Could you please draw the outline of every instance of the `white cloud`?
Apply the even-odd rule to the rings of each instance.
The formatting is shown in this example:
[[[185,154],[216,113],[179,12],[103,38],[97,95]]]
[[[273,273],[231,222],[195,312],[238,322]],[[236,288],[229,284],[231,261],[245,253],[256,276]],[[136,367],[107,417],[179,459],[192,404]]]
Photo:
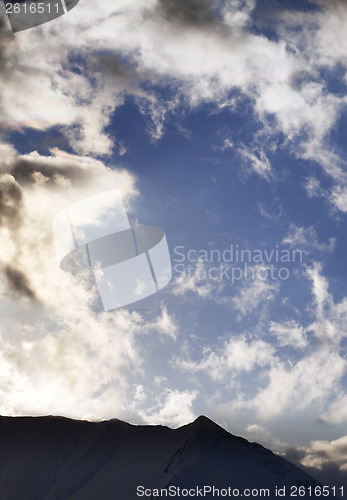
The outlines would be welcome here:
[[[37,414],[57,414],[80,418],[87,414],[94,413],[106,418],[110,418],[120,411],[125,392],[132,379],[141,369],[142,359],[136,347],[135,338],[141,331],[141,322],[139,316],[121,312],[110,317],[100,314],[91,313],[88,309],[77,310],[78,302],[73,298],[79,291],[74,283],[70,297],[65,293],[66,300],[71,302],[63,305],[75,307],[73,319],[69,313],[63,315],[51,310],[51,316],[41,313],[31,320],[31,325],[29,319],[19,321],[10,328],[9,322],[4,321],[6,329],[1,338],[1,351],[2,381],[0,389],[1,395],[1,413],[6,415]],[[18,308],[22,315],[24,311]]]
[[[275,349],[272,345],[262,340],[251,340],[244,335],[240,337],[232,337],[227,341],[221,347],[214,350],[210,348],[205,348],[202,359],[198,361],[175,359],[175,366],[190,372],[205,372],[215,381],[222,382],[227,380],[231,381],[230,377],[235,377],[242,372],[249,373],[257,367],[263,367],[270,366],[274,363],[275,359],[274,355]]]
[[[313,13],[282,13],[281,22],[274,22],[280,38],[278,42],[247,32],[255,2],[217,2],[221,18],[213,17],[207,22],[191,22],[184,18],[183,5],[178,5],[174,15],[154,1],[104,2],[96,16],[94,3],[89,0],[55,22],[13,36],[5,31],[2,35],[3,59],[7,61],[0,78],[3,125],[7,127],[30,127],[45,130],[54,125],[64,126],[72,146],[80,154],[111,154],[114,140],[105,131],[117,107],[123,103],[126,93],[134,96],[141,112],[148,118],[148,129],[153,139],[157,140],[163,135],[166,116],[183,104],[194,107],[207,100],[222,108],[230,101],[230,91],[236,89],[251,99],[264,128],[257,138],[285,133],[287,147],[293,145],[293,155],[318,162],[335,181],[329,198],[339,210],[346,211],[347,178],[344,174],[344,163],[329,143],[329,133],[336,124],[346,99],[327,90],[323,79],[318,77],[319,70],[327,66],[332,69],[339,63],[345,65],[343,37],[347,11],[340,7]],[[265,149],[254,146],[240,151],[255,172],[269,181],[274,175]],[[149,91],[139,88],[141,80],[171,86],[174,97],[165,101]],[[116,67],[119,53],[127,68]],[[90,57],[105,63],[89,65]],[[78,54],[85,62],[76,62],[73,54]],[[82,30],[83,38],[75,35]],[[100,55],[107,50],[108,56]]]
[[[235,295],[230,300],[231,305],[237,310],[239,311],[241,316],[244,316],[255,311],[260,305],[265,303],[267,304],[274,299],[279,289],[280,285],[279,281],[271,281],[268,267],[260,265],[248,270],[249,273],[242,282],[238,282],[241,286],[240,292],[237,290]]]
[[[288,448],[288,444],[281,441],[272,435],[270,431],[265,427],[258,424],[249,424],[245,430],[245,436],[248,440],[253,441],[260,443],[273,451],[281,452]]]
[[[312,294],[314,298],[317,315],[320,319],[324,318],[323,314],[325,309],[332,306],[332,298],[328,291],[329,285],[328,280],[321,274],[322,268],[321,263],[315,263],[312,267],[308,268],[306,272],[307,276],[312,282]]]
[[[339,424],[347,422],[347,394],[342,393],[337,399],[331,406],[327,412],[322,416],[322,420],[331,424]]]
[[[333,463],[337,464],[340,470],[347,471],[347,436],[343,436],[333,441],[320,440],[312,441],[308,447],[301,450],[306,454],[300,461],[304,466],[313,467],[320,469],[327,464]]]
[[[347,369],[347,360],[340,355],[340,341],[347,336],[346,322],[347,303],[345,299],[335,304],[328,291],[328,282],[321,272],[321,266],[317,263],[307,270],[306,275],[312,282],[312,294],[315,299],[312,312],[315,316],[314,321],[305,328],[292,319],[281,322],[270,321],[268,325],[269,333],[277,337],[277,343],[271,343],[259,337],[264,334],[265,324],[263,320],[262,330],[249,336],[232,337],[219,348],[205,347],[199,360],[178,358],[174,359],[174,366],[192,373],[204,373],[214,381],[231,389],[238,389],[229,406],[232,411],[246,410],[255,411],[257,419],[268,420],[283,416],[292,410],[301,411],[314,407],[321,413],[325,412],[322,419],[336,423],[344,421],[346,417],[343,403],[345,399],[341,383]],[[251,398],[248,394],[250,386],[248,380],[245,385],[241,375],[256,373],[253,386],[255,393]],[[286,349],[288,346],[297,348],[296,356]],[[331,404],[329,412],[325,410]]]
[[[54,150],[49,158],[35,153],[19,156],[13,149],[3,146],[9,153],[6,160],[1,163],[0,182],[1,198],[0,241],[4,250],[1,254],[2,285],[1,290],[1,356],[0,413],[6,415],[31,414],[61,414],[77,418],[94,414],[106,419],[121,414],[129,389],[143,373],[143,362],[146,355],[143,339],[149,335],[159,335],[161,339],[169,337],[175,338],[177,327],[174,319],[164,306],[146,322],[140,314],[123,310],[106,313],[100,310],[96,285],[87,271],[74,275],[61,271],[54,251],[51,223],[56,212],[77,199],[114,187],[119,188],[130,206],[137,193],[134,177],[127,172],[106,167],[102,162]],[[138,388],[137,397],[142,395]]]
[[[169,314],[167,308],[164,306],[161,307],[160,315],[156,317],[154,321],[148,323],[145,327],[149,330],[153,330],[160,334],[161,336],[166,337],[170,337],[174,340],[176,340],[177,331],[179,326],[176,324],[174,316]]]
[[[298,410],[303,410],[309,407],[314,403],[319,405],[330,396],[336,394],[336,387],[343,376],[346,369],[346,363],[336,352],[327,350],[321,350],[298,361],[292,367],[281,361],[277,366],[271,368],[268,374],[269,382],[266,388],[259,391],[253,402],[256,409],[258,417],[262,419],[269,419],[280,416],[291,408]]]
[[[298,156],[302,155],[310,158],[315,152],[314,146],[320,146],[339,115],[339,109],[343,101],[336,96],[324,93],[323,85],[312,82],[304,83],[299,91],[291,86],[289,81],[285,82],[270,84],[261,94],[257,101],[256,108],[260,116],[266,123],[266,114],[275,115],[278,129],[282,131],[289,140],[293,139],[304,133],[307,139],[299,144]]]
[[[333,251],[335,247],[336,242],[336,238],[330,238],[329,243],[319,242],[315,229],[311,226],[305,228],[292,223],[290,226],[288,234],[282,241],[282,244],[286,244],[299,249],[305,252],[309,252],[313,250],[317,250],[323,253],[327,253]]]
[[[228,2],[223,5],[223,16],[225,21],[230,27],[235,28],[239,28],[246,27],[251,23],[250,16],[256,5],[256,0],[233,0]]]
[[[244,147],[238,149],[238,152],[245,162],[248,167],[261,177],[268,181],[273,178],[273,173],[270,162],[266,155],[264,151],[262,150],[256,152],[249,149],[249,148]]]
[[[287,42],[287,47],[293,55],[297,71],[284,81],[263,86],[263,90],[259,94],[256,105],[260,117],[267,125],[267,118],[274,118],[277,130],[285,133],[285,144],[291,146],[292,153],[299,158],[313,161],[320,165],[333,181],[329,196],[314,186],[314,193],[325,196],[341,211],[346,212],[346,185],[347,181],[345,172],[346,162],[332,142],[330,132],[337,123],[346,105],[346,96],[342,93],[330,92],[329,83],[322,75],[323,71],[333,72],[339,65],[346,70],[346,61],[343,55],[345,42],[340,42],[347,20],[347,9],[341,3],[329,2],[323,11],[307,12],[282,12],[280,22],[276,25],[280,39]],[[273,137],[273,125],[270,121],[264,132]],[[274,16],[273,25],[280,20]]]
[[[186,390],[182,391],[176,390],[171,390],[167,389],[158,397],[156,406],[144,411],[139,411],[140,416],[142,417],[145,423],[152,425],[167,425],[171,427],[178,427],[191,422],[195,417],[192,407],[195,400],[198,394],[197,391],[192,391]]]
[[[311,268],[307,270],[307,275],[312,281],[312,293],[315,299],[314,307],[315,319],[305,330],[310,336],[303,357],[294,363],[289,360],[289,365],[284,360],[271,368],[268,374],[270,384],[264,389],[260,390],[254,401],[259,416],[263,418],[272,418],[282,414],[287,409],[294,406],[299,409],[304,409],[315,403],[321,406],[330,396],[335,396],[331,417],[337,420],[342,417],[338,401],[341,396],[340,383],[347,369],[346,359],[340,355],[340,341],[347,336],[346,321],[347,307],[346,298],[336,305],[328,292],[328,282],[325,277],[321,275],[321,266],[317,263]],[[305,333],[296,326],[292,332],[296,340],[303,343],[305,337],[300,337]],[[281,338],[284,333],[283,324],[280,329],[276,328],[275,333],[279,332]]]
[[[322,192],[319,180],[315,177],[309,177],[306,182],[305,187],[306,190],[309,197],[310,198],[314,197],[319,196],[323,193]]]
[[[281,13],[281,20],[273,19],[280,41],[271,40],[247,31],[255,1],[216,2],[221,18],[211,16],[207,23],[184,19],[183,4],[179,4],[174,14],[155,1],[134,0],[114,3],[106,0],[96,15],[94,2],[87,0],[67,15],[33,30],[12,35],[2,31],[2,57],[6,62],[0,78],[3,125],[14,128],[29,127],[46,130],[53,125],[63,125],[74,149],[81,154],[110,154],[114,140],[104,132],[117,107],[121,105],[126,94],[134,95],[141,111],[148,117],[150,135],[156,140],[162,136],[167,115],[181,105],[196,106],[207,100],[222,108],[230,99],[230,91],[236,89],[249,98],[264,127],[263,136],[275,137],[280,132],[284,133],[286,146],[293,145],[293,155],[318,162],[335,181],[329,197],[339,210],[345,211],[347,183],[343,161],[330,145],[329,134],[336,123],[346,102],[345,98],[329,90],[319,73],[325,66],[332,70],[339,63],[345,65],[344,35],[347,13],[341,5],[321,12]],[[262,148],[256,155],[254,148],[245,148],[242,154],[258,174],[267,179],[273,176],[266,150]],[[142,79],[173,88],[173,97],[166,101],[138,86]],[[87,63],[91,56],[101,61],[106,50],[108,55],[104,64],[94,66]],[[117,67],[117,53],[128,65],[126,69]],[[75,53],[81,57],[82,62],[76,62]],[[83,37],[77,36],[83,30]]]
[[[259,138],[285,133],[285,146],[291,146],[294,156],[317,162],[334,182],[328,199],[341,211],[347,211],[347,181],[344,161],[330,144],[330,133],[346,103],[346,98],[329,91],[319,73],[325,67],[332,69],[339,63],[345,66],[347,10],[341,7],[313,13],[285,14],[278,26],[279,42],[244,31],[254,5],[252,1],[223,3],[224,23],[215,22],[193,26],[159,16],[157,2],[144,0],[104,1],[95,11],[95,2],[85,0],[67,16],[15,36],[3,31],[0,35],[0,97],[2,126],[19,131],[26,128],[48,130],[53,126],[63,127],[74,149],[81,154],[105,155],[111,152],[113,139],[104,131],[127,93],[134,95],[141,111],[149,117],[149,130],[155,141],[163,135],[165,118],[183,103],[186,110],[208,100],[223,109],[230,102],[230,92],[235,89],[248,97],[264,127]],[[140,369],[142,360],[135,338],[143,333],[141,316],[122,313],[106,316],[93,312],[95,295],[93,288],[86,290],[83,281],[54,269],[49,222],[55,212],[76,197],[114,182],[132,195],[135,189],[133,179],[124,172],[113,172],[100,162],[54,150],[52,157],[44,158],[35,152],[20,157],[10,145],[2,144],[0,162],[5,193],[15,193],[19,200],[17,213],[13,202],[6,212],[6,224],[1,230],[3,267],[16,264],[7,277],[13,288],[2,283],[4,297],[2,345],[3,364],[2,413],[40,411],[73,414],[77,411],[107,415],[115,410],[129,381],[127,374]],[[317,265],[306,271],[313,283],[315,321],[306,330],[319,345],[309,342],[304,358],[297,361],[276,362],[272,346],[260,339],[224,345],[224,351],[206,352],[201,361],[190,367],[194,371],[208,370],[217,381],[234,370],[249,372],[259,366],[268,371],[268,386],[259,390],[255,403],[259,415],[270,417],[285,412],[293,403],[304,407],[323,399],[337,387],[345,368],[345,362],[338,354],[338,344],[346,334],[347,300],[334,304],[328,289],[328,282]],[[232,298],[231,304],[244,316],[257,310],[258,306],[273,299],[279,283],[255,280],[243,284],[240,293]],[[146,413],[148,419],[181,422],[177,408],[182,409],[184,420],[190,420],[195,392],[173,392],[164,393],[157,415]],[[203,298],[219,298],[222,284],[181,275],[176,281],[174,293],[182,295],[192,292]],[[254,145],[242,152],[259,175],[270,179],[271,168],[266,151]],[[99,58],[106,50],[117,62],[116,53],[128,64],[129,78],[109,64],[96,70],[88,68],[88,55]],[[304,345],[304,331],[295,325],[277,324],[274,329],[281,340]],[[143,80],[173,88],[174,97],[166,103],[152,93],[139,90],[138,82]],[[332,249],[332,243],[326,247],[316,239],[312,229],[294,228],[287,242],[312,242],[323,251]],[[175,338],[175,322],[164,309],[153,325],[160,333]],[[337,402],[329,415],[337,421],[345,416]],[[30,290],[36,299],[35,313],[29,312]],[[26,291],[21,300],[11,300],[9,287],[12,293]],[[82,182],[77,194],[74,190],[72,173]],[[10,327],[9,314],[19,318],[18,323]],[[317,183],[310,182],[309,192],[318,193]],[[32,339],[33,324],[41,337]],[[11,220],[18,216],[20,221],[15,230]],[[220,371],[213,365],[220,362]],[[19,348],[13,347],[15,338]]]
[[[110,152],[112,141],[104,132],[117,106],[122,105],[124,93],[134,94],[141,109],[150,119],[150,133],[155,140],[161,137],[166,113],[179,104],[181,99],[163,102],[152,93],[140,90],[136,81],[142,79],[172,84],[176,87],[177,95],[186,98],[190,105],[195,106],[206,100],[222,104],[228,96],[230,89],[247,87],[257,80],[285,80],[292,71],[292,62],[286,53],[284,45],[244,32],[241,26],[246,24],[253,5],[250,1],[241,10],[239,4],[224,6],[225,23],[213,19],[210,23],[192,25],[179,21],[179,17],[163,17],[158,8],[158,3],[133,0],[128,2],[105,2],[96,15],[94,2],[88,1],[61,18],[30,31],[18,33],[15,37],[9,34],[3,35],[4,55],[9,65],[2,75],[2,89],[3,123],[8,127],[26,126],[44,130],[53,125],[67,126],[68,135],[75,150],[80,153],[105,154]],[[102,51],[107,51],[117,61],[116,53],[129,61],[132,73],[128,79],[115,70],[110,61],[99,70],[75,61],[74,54],[79,54],[83,58],[94,54],[97,59]],[[30,61],[30,72],[25,65],[21,61]],[[83,29],[83,38],[75,35]]]
[[[196,294],[199,298],[204,299],[219,301],[222,292],[224,288],[224,286],[220,279],[215,279],[215,273],[209,277],[209,270],[212,266],[205,262],[200,258],[199,258],[194,269],[191,265],[189,268],[183,270],[173,282],[172,291],[176,296],[185,296],[191,294]]]
[[[297,324],[294,320],[288,320],[288,321],[281,323],[270,321],[270,333],[276,337],[278,341],[280,346],[291,346],[295,348],[301,349],[305,348],[308,344],[308,342],[305,329],[301,326]]]

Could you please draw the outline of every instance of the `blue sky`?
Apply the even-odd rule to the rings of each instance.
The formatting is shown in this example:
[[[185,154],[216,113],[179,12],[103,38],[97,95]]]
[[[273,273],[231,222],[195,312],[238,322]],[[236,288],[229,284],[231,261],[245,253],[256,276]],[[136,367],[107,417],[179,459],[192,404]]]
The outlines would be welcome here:
[[[0,39],[1,130],[0,135],[2,268],[2,402],[0,414],[61,414],[78,418],[120,418],[136,423],[150,423],[179,426],[204,413],[230,430],[282,452],[292,447],[300,451],[302,464],[321,468],[333,464],[342,474],[347,466],[345,447],[347,436],[346,318],[347,314],[346,217],[347,205],[346,146],[346,43],[347,7],[345,2],[258,2],[251,0],[173,2],[169,0],[105,2],[95,14],[92,2],[83,1],[66,16],[35,29],[11,35],[5,20]],[[174,272],[170,285],[135,307],[104,313],[95,286],[60,270],[54,255],[50,222],[58,211],[76,200],[114,187],[121,189],[132,222],[161,227],[166,233]],[[231,249],[272,257],[267,263],[248,262],[257,278],[245,279],[245,262],[208,261],[190,262],[187,256]],[[221,265],[240,276],[238,280],[209,278],[208,271]],[[290,256],[290,262],[277,262],[276,250]],[[282,269],[282,279],[269,273],[270,265]]]

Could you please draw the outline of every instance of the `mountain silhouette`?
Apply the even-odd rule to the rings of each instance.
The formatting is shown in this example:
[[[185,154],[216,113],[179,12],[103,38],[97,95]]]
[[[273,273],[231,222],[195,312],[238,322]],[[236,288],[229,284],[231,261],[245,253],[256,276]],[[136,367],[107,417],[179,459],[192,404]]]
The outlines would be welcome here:
[[[216,498],[216,491],[227,493],[237,489],[241,496],[246,496],[249,489],[268,490],[267,498],[279,498],[275,491],[285,492],[285,498],[289,498],[291,488],[307,487],[307,498],[316,498],[313,493],[318,482],[294,465],[260,445],[231,434],[206,417],[201,416],[191,423],[176,429],[160,426],[137,426],[115,419],[99,422],[79,421],[61,417],[0,417],[0,499],[7,500],[133,500],[139,498],[164,498],[173,493],[190,498],[197,497],[204,493],[203,498]]]

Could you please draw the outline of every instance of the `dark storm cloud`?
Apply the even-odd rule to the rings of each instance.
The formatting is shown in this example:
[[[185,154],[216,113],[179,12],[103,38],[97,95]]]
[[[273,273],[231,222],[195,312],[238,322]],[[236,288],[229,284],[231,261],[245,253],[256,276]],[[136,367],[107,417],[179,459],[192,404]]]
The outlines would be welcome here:
[[[19,224],[21,215],[22,203],[22,193],[21,189],[18,185],[13,177],[7,174],[0,177],[0,224],[10,226],[8,227],[13,227]]]
[[[35,184],[37,181],[34,174],[37,173],[41,174],[45,177],[46,185],[52,184],[59,185],[59,176],[74,182],[80,182],[87,181],[90,177],[90,171],[84,170],[81,166],[69,161],[52,163],[41,161],[37,161],[23,157],[18,157],[12,164],[10,171],[19,184],[24,185],[31,184]]]
[[[120,93],[125,93],[130,92],[136,96],[139,90],[141,95],[140,82],[146,80],[156,83],[158,78],[155,72],[142,67],[141,68],[122,59],[113,51],[91,53],[86,56],[86,72],[91,80],[98,74],[103,75],[103,80],[107,80],[112,82]]]
[[[218,23],[218,19],[213,9],[210,1],[204,0],[158,0],[157,9],[158,14],[169,22],[178,22],[184,24],[193,26],[212,25]]]
[[[7,280],[8,289],[11,294],[17,297],[19,296],[28,298],[32,300],[36,299],[36,296],[30,285],[28,279],[22,271],[11,266],[7,265],[4,269],[4,274]]]
[[[114,53],[110,51],[110,52],[97,53],[89,55],[86,58],[88,70],[93,73],[97,72],[101,72],[115,78],[120,80],[124,83],[134,81],[136,78],[135,70],[130,67],[121,61],[118,56]]]
[[[338,460],[328,459],[327,454],[323,452],[316,454],[328,460],[322,464],[320,468],[310,466],[303,466],[301,462],[306,456],[306,451],[302,449],[290,448],[285,451],[285,458],[289,461],[293,463],[313,477],[318,480],[321,484],[326,485],[334,486],[337,488],[344,486],[345,490],[347,489],[347,479],[346,472],[340,468]]]
[[[0,177],[0,225],[6,227],[11,231],[12,239],[20,244],[17,231],[20,229],[22,216],[22,192],[21,188],[16,182],[13,175],[5,174]],[[31,287],[27,278],[23,272],[8,264],[4,266],[3,271],[7,284],[7,289],[10,295],[17,297],[20,296],[35,299],[35,294]]]

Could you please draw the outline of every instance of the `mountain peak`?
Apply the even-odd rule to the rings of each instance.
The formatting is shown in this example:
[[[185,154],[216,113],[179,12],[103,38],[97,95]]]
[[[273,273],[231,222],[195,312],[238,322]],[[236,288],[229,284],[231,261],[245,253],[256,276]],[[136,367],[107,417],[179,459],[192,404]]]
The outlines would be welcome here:
[[[201,425],[218,425],[210,419],[204,415],[200,415],[200,416],[196,418],[193,422],[193,423]]]
[[[201,415],[193,421],[190,425],[191,425],[200,429],[209,429],[214,430],[221,429],[221,427],[213,421],[204,415]]]

